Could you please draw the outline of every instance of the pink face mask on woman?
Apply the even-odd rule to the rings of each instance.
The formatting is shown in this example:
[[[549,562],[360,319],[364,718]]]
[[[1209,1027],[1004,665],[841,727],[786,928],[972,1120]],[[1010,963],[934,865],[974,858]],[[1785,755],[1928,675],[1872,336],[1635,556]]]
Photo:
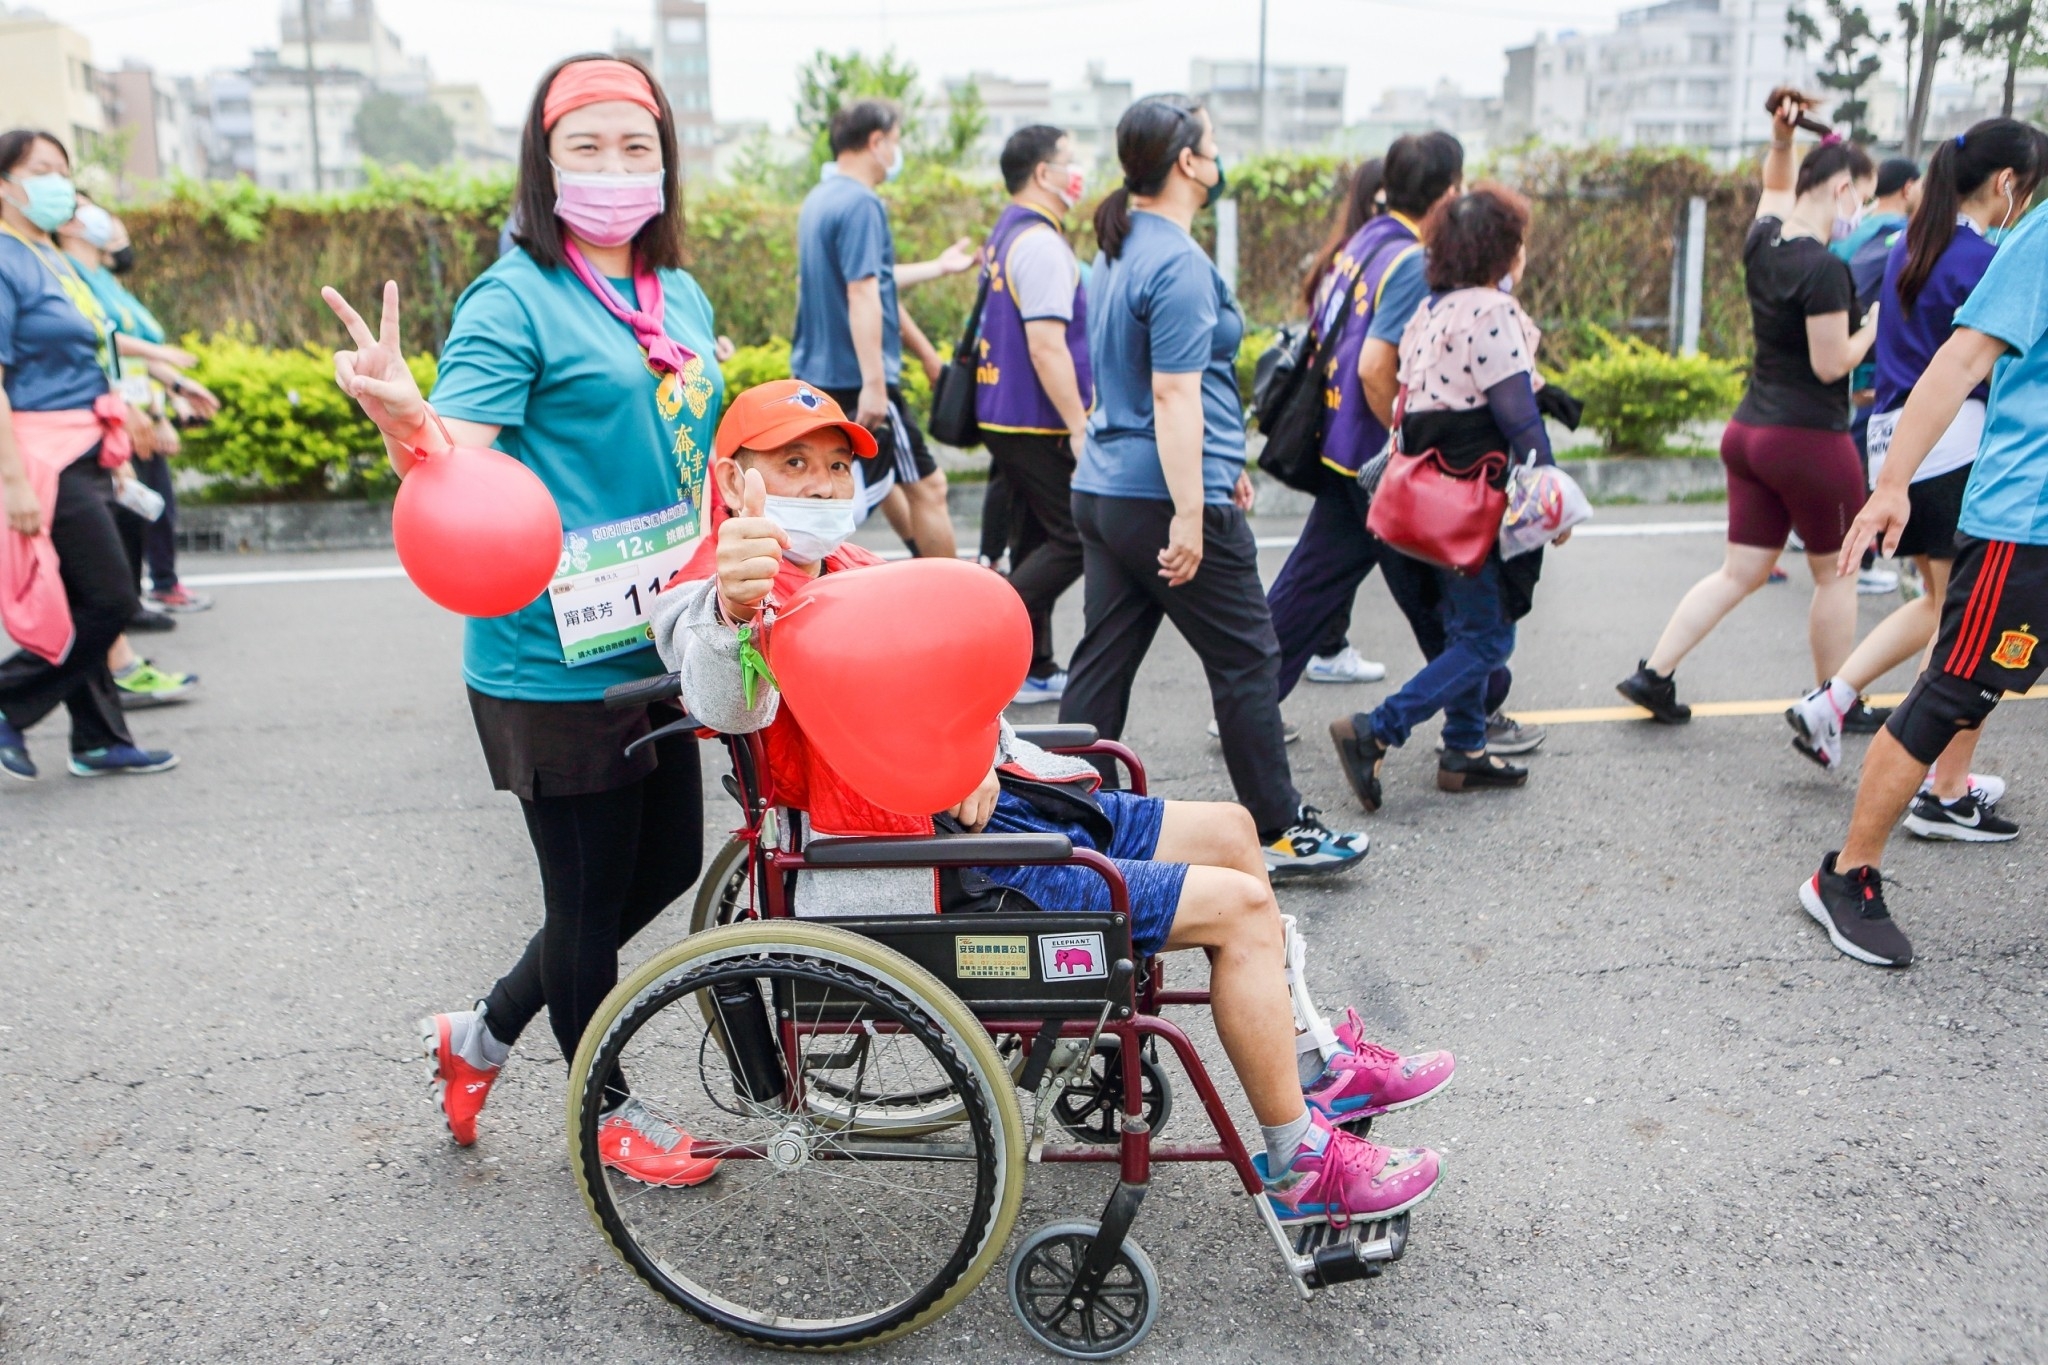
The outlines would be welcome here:
[[[575,235],[597,247],[616,247],[631,241],[640,229],[665,208],[665,173],[580,173],[565,171],[556,166],[557,192],[555,214]]]

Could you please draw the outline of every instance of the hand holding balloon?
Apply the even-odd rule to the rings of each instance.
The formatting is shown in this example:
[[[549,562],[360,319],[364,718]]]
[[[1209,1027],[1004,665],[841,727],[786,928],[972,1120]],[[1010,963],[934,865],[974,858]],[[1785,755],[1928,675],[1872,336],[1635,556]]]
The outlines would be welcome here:
[[[789,541],[779,524],[765,516],[765,484],[758,470],[744,471],[742,505],[739,513],[726,519],[717,530],[716,581],[721,604],[728,618],[737,622],[751,620],[762,600],[769,595]]]

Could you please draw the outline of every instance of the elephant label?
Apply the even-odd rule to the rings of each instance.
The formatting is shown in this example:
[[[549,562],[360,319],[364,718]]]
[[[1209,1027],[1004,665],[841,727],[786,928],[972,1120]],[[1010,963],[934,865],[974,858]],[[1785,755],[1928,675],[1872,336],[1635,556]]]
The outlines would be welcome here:
[[[1038,938],[1041,970],[1045,981],[1101,979],[1108,975],[1108,965],[1102,934],[1092,932],[1060,935],[1043,935]]]

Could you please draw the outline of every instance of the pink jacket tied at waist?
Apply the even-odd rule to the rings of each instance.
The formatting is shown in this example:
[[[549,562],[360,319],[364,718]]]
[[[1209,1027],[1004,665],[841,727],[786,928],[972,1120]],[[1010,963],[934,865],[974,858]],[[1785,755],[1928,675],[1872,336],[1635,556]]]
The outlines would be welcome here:
[[[54,664],[64,662],[73,644],[74,629],[51,532],[61,471],[99,444],[99,464],[110,469],[127,461],[133,453],[122,400],[112,392],[101,396],[91,408],[51,412],[12,412],[14,438],[42,516],[39,534],[27,537],[9,528],[0,533],[0,625],[18,645]]]

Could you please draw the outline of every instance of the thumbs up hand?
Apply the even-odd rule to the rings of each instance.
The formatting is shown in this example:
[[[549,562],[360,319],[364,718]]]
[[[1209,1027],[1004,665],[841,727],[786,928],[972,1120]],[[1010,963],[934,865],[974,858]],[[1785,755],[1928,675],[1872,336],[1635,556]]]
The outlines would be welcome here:
[[[726,617],[735,622],[749,622],[771,590],[789,540],[784,530],[765,514],[766,490],[759,471],[744,471],[741,510],[721,523],[717,535],[716,562],[717,589]]]

